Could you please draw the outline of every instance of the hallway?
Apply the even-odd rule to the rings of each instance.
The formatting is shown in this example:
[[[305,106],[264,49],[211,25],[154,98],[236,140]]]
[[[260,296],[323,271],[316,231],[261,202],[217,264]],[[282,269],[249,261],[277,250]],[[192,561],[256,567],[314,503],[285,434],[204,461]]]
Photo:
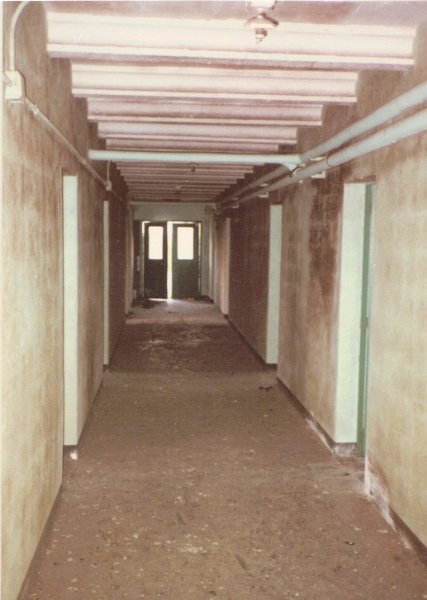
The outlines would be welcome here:
[[[131,599],[198,600],[218,598],[224,600],[355,600],[419,600],[427,598],[425,569],[414,553],[407,550],[370,502],[362,496],[361,465],[356,459],[335,459],[320,442],[277,386],[274,369],[263,366],[210,302],[158,302],[150,308],[134,306],[79,446],[77,461],[66,451],[63,491],[49,537],[38,558],[37,573],[25,598],[41,600],[112,600]]]

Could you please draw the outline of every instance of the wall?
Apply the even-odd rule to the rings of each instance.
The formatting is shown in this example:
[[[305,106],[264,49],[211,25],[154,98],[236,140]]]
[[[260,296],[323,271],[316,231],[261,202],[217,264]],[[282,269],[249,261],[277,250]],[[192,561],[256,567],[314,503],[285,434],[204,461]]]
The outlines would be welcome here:
[[[269,254],[269,203],[264,199],[259,199],[242,204],[239,209],[233,211],[233,216],[231,220],[230,281],[229,304],[229,320],[245,338],[252,347],[264,359],[266,354]]]
[[[280,283],[282,205],[273,205],[267,198],[243,204],[237,209],[232,209],[231,217],[217,216],[215,220],[214,250],[215,254],[214,283],[214,302],[224,314],[228,314],[230,321],[265,362],[269,364],[276,364],[278,357],[278,338]],[[272,194],[270,200],[274,203],[278,198],[277,194]]]
[[[421,134],[361,158],[344,167],[329,172],[326,180],[310,180],[283,193],[283,251],[280,341],[278,376],[331,436],[335,437],[337,372],[336,368],[343,183],[376,181],[376,197],[374,209],[369,380],[368,389],[367,460],[368,467],[367,488],[381,503],[385,498],[390,507],[423,542],[427,544],[427,522],[425,515],[427,482],[425,465],[427,461],[425,438],[427,422],[427,339],[424,326],[427,309],[426,279],[427,251],[427,134]],[[303,131],[299,140],[299,151],[313,146],[353,120],[366,114],[426,78],[427,52],[427,26],[419,28],[416,46],[417,52],[416,68],[404,74],[392,72],[365,72],[359,78],[357,107],[351,110],[330,107],[325,113],[325,125],[320,132]]]
[[[79,379],[81,397],[80,416],[82,426],[102,377],[103,310],[102,305],[102,200],[108,197],[103,187],[97,183],[30,113],[22,104],[4,105],[3,143],[4,159],[2,233],[2,263],[3,277],[2,300],[3,347],[2,360],[2,600],[15,600],[20,588],[61,485],[63,442],[63,302],[62,176],[64,172],[78,175],[79,187]],[[45,26],[42,3],[32,3],[25,9],[17,30],[16,66],[26,77],[27,95],[44,110],[84,155],[88,147],[97,145],[93,130],[86,125],[85,102],[71,98],[69,65],[66,61],[48,59],[46,55]],[[11,13],[17,4],[3,4],[6,33]]]
[[[425,133],[394,145],[385,151],[377,153],[374,158],[377,175],[377,196],[375,204],[371,322],[371,334],[368,400],[368,460],[375,477],[368,477],[368,486],[374,492],[379,481],[390,506],[418,537],[427,545],[427,521],[426,517],[427,495],[427,447],[425,440],[427,425],[427,339],[425,335],[427,308],[426,280],[427,272],[427,134]],[[427,78],[427,26],[423,26],[418,37],[418,58],[416,71],[401,79],[400,92]],[[354,167],[354,176],[364,172],[367,167],[363,162]],[[364,108],[370,106],[366,88],[362,100]]]
[[[228,315],[229,311],[229,277],[230,255],[230,217],[215,217],[214,228],[214,270],[213,299],[215,304],[224,315]]]
[[[112,356],[125,322],[125,316],[127,311],[126,302],[128,293],[128,279],[129,275],[128,264],[129,256],[128,241],[129,237],[128,224],[128,212],[126,206],[116,198],[112,198],[109,203],[109,318],[109,358],[111,359]]]
[[[133,214],[134,220],[159,221],[201,221],[202,225],[201,272],[201,295],[209,295],[209,210],[213,206],[205,203],[140,203],[134,205]]]
[[[103,283],[102,210],[103,190],[95,180],[85,173],[81,173],[79,190],[79,293],[78,354],[79,358],[78,369],[79,390],[78,431],[80,436],[82,431],[92,403],[101,383],[103,372],[103,328],[102,324],[103,306],[102,297]]]
[[[125,309],[127,315],[130,312],[133,299],[133,280],[134,258],[133,220],[133,214],[131,208],[129,208],[126,213],[126,250],[125,254],[126,266],[126,278],[125,301]]]
[[[334,395],[336,372],[336,340],[338,249],[342,200],[342,185],[339,175],[336,171],[329,174],[326,180],[314,180],[291,189],[283,205],[283,242],[280,334],[278,368],[278,377],[291,391],[332,437],[334,429]]]

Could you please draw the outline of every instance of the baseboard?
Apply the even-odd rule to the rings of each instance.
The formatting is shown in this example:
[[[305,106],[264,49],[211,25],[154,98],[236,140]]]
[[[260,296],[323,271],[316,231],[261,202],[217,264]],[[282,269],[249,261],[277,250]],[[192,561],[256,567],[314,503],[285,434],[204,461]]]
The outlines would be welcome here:
[[[80,445],[83,438],[86,434],[87,428],[93,417],[103,386],[104,375],[101,379],[96,392],[90,405],[88,413],[81,432],[78,439],[77,444],[64,444],[63,448],[64,452],[64,457],[66,457],[72,452],[77,450]]]
[[[224,318],[226,318],[228,323],[233,330],[240,338],[242,340],[258,361],[260,363],[265,367],[275,369],[277,365],[267,363],[262,356],[258,352],[249,342],[246,338],[236,326],[231,320],[230,322],[228,315]]]
[[[389,507],[390,515],[392,519],[394,527],[399,534],[409,546],[413,549],[420,559],[423,564],[427,566],[427,547],[406,524],[394,511],[391,507]]]
[[[283,392],[286,397],[304,418],[307,422],[309,426],[334,455],[345,457],[355,456],[357,447],[356,443],[336,443],[311,414],[294,395],[284,383],[277,377],[278,388]]]
[[[388,496],[386,488],[382,482],[381,478],[367,459],[365,462],[365,494],[373,501],[381,515],[384,519],[400,536],[405,545],[413,550],[424,564],[427,565],[427,547],[395,512],[389,505]],[[283,392],[287,399],[294,406],[307,422],[310,427],[330,450],[333,454],[343,457],[355,456],[357,448],[356,444],[344,444],[334,442],[329,435],[313,417],[281,380],[277,377],[278,388]]]
[[[62,492],[62,485],[61,485],[56,496],[49,515],[41,535],[29,567],[20,589],[17,600],[28,600],[28,589],[36,574],[39,560],[42,552],[47,545],[48,537],[52,529]]]
[[[415,552],[423,563],[427,566],[427,547],[392,508],[389,503],[389,496],[386,483],[369,460],[367,458],[365,466],[365,493],[376,506],[381,515],[384,519],[400,536],[404,544]]]

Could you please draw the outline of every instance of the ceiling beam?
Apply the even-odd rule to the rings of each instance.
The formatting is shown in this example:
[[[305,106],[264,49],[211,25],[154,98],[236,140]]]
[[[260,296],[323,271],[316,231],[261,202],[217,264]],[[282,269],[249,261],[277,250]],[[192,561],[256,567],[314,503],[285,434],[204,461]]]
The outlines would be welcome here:
[[[273,140],[289,139],[296,140],[297,127],[281,127],[273,125],[266,126],[252,125],[215,125],[181,124],[107,122],[98,122],[98,134],[102,137],[108,137],[117,136],[125,138],[130,135],[135,136],[165,136],[170,139],[177,137],[188,137],[190,138],[199,137],[203,139],[212,138],[223,138],[250,139]]]
[[[271,121],[290,121],[316,124],[321,123],[322,105],[290,105],[282,104],[270,105],[260,104],[256,107],[252,104],[229,105],[219,104],[204,105],[193,103],[172,102],[168,103],[158,102],[148,102],[144,103],[111,99],[102,99],[88,98],[88,116],[90,120],[103,120],[115,117],[128,118],[147,118],[159,120],[164,119],[198,119],[211,121],[215,119],[220,121],[237,119],[249,122],[256,120]]]
[[[223,143],[211,140],[207,141],[198,140],[186,141],[151,140],[125,139],[121,138],[113,139],[107,138],[105,142],[107,149],[116,150],[167,151],[173,152],[186,151],[198,153],[209,152],[240,153],[251,154],[271,154],[278,153],[279,149],[279,144],[273,142],[265,143],[260,140],[254,143],[249,143],[245,141]]]
[[[263,53],[255,52],[253,32],[243,27],[243,20],[194,19],[126,18],[119,19],[115,16],[59,14],[48,11],[48,51],[54,56],[85,57],[115,60],[140,60],[147,56],[165,60],[181,59],[188,64],[192,59],[229,61],[238,58],[247,61],[267,61],[282,65],[285,61],[297,66],[301,61],[331,64],[345,65],[345,61],[356,62],[360,67],[372,60],[385,63],[391,59],[397,62],[411,59],[414,28],[318,24],[280,23],[279,27],[263,41]]]
[[[73,63],[72,68],[72,84],[74,93],[87,96],[97,94],[128,96],[142,96],[146,94],[167,94],[173,97],[180,95],[191,97],[208,94],[214,97],[241,96],[252,97],[262,95],[273,98],[283,96],[291,98],[305,96],[309,98],[335,98],[354,99],[357,73],[348,73],[328,71],[274,71],[266,73],[258,70],[238,71],[227,69],[187,69],[184,78],[180,70],[168,68],[154,70],[119,65],[118,67],[110,66]]]
[[[124,99],[128,98],[147,99],[151,101],[154,99],[176,100],[214,102],[221,100],[226,102],[236,100],[240,103],[242,100],[247,101],[252,101],[256,103],[263,102],[276,102],[276,101],[293,103],[297,102],[311,104],[328,103],[343,104],[356,103],[356,94],[339,94],[331,92],[331,87],[326,93],[315,93],[314,91],[310,94],[306,93],[296,94],[277,94],[262,92],[255,93],[231,92],[220,92],[213,90],[210,92],[203,92],[191,90],[182,92],[178,91],[164,91],[156,89],[144,90],[138,90],[122,88],[112,90],[107,86],[104,88],[84,88],[72,87],[73,94],[77,97],[112,97]]]

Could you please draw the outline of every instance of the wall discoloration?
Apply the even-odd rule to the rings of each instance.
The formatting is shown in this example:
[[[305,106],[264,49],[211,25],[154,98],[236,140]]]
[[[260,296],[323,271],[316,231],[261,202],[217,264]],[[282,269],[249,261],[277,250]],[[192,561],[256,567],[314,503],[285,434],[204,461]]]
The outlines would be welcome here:
[[[229,310],[229,320],[240,332],[261,357],[265,358],[266,352],[268,293],[269,241],[269,203],[265,200],[255,200],[241,206],[231,221],[230,299]]]
[[[335,366],[335,345],[333,341],[336,325],[337,240],[339,232],[341,206],[339,194],[333,192],[342,185],[336,173],[331,173],[325,182],[320,180],[305,182],[291,189],[283,202],[283,222],[280,337],[279,344],[278,377],[292,392],[318,421],[332,438],[333,432],[333,407],[330,400],[333,389]]]
[[[377,195],[374,230],[374,271],[372,287],[370,383],[368,393],[368,454],[372,463],[381,467],[388,480],[391,507],[422,540],[427,544],[427,525],[425,517],[425,507],[427,503],[427,487],[425,466],[427,459],[425,436],[427,425],[426,399],[427,395],[427,344],[424,328],[427,312],[427,251],[426,247],[427,213],[427,134],[415,139],[409,140],[389,149],[384,160],[384,169],[377,177]],[[398,170],[393,166],[399,161]]]
[[[101,203],[106,194],[102,186],[93,180],[43,126],[20,104],[4,105],[3,136],[4,159],[2,233],[2,261],[3,281],[2,304],[3,342],[2,365],[2,557],[3,563],[2,600],[15,600],[61,484],[63,442],[63,267],[62,218],[62,178],[64,173],[77,174],[79,182],[79,251],[80,255],[79,346],[80,418],[82,426],[102,377],[102,234]],[[45,23],[42,3],[30,3],[25,9],[17,29],[16,67],[25,75],[28,96],[46,112],[69,139],[73,140],[84,153],[92,142],[93,130],[87,126],[85,104],[72,99],[70,92],[70,69],[67,61],[49,60],[46,54]],[[15,3],[5,3],[3,7],[6,33]]]
[[[92,401],[98,390],[101,383],[102,375],[103,326],[102,322],[103,308],[102,298],[103,282],[103,259],[102,236],[102,193],[97,183],[87,174],[82,172],[80,176],[79,195],[79,328],[78,337],[79,359],[78,369],[79,375],[79,431],[81,432],[89,412]]]
[[[317,289],[320,296],[313,301],[315,311],[317,303],[321,305],[322,309],[329,312],[334,301],[337,266],[337,247],[338,229],[342,200],[342,192],[340,188],[339,172],[335,170],[329,174],[325,183],[317,184],[318,191],[312,203],[310,217],[309,250],[310,258],[309,271],[311,283],[311,289]]]
[[[113,353],[125,322],[126,306],[126,267],[127,211],[125,206],[117,199],[110,195],[110,257],[109,261],[110,271],[110,284],[109,289],[110,293],[109,312],[109,340],[110,358]]]
[[[425,243],[427,232],[427,134],[422,134],[365,156],[331,172],[327,179],[304,183],[284,192],[283,247],[279,377],[330,435],[334,436],[336,368],[338,268],[340,264],[342,183],[377,180],[373,227],[372,293],[368,406],[367,451],[369,461],[387,484],[389,506],[423,542],[427,542],[425,511],[427,497],[425,432],[427,425],[426,397],[427,393],[427,339],[424,332],[427,312],[426,279],[427,252]],[[367,72],[359,76],[357,106],[350,112],[333,107],[327,108],[325,125],[320,132],[303,131],[300,136],[300,151],[312,147],[346,125],[356,118],[362,117],[425,79],[427,59],[427,25],[422,25],[415,44],[417,61],[414,69],[405,73]]]

